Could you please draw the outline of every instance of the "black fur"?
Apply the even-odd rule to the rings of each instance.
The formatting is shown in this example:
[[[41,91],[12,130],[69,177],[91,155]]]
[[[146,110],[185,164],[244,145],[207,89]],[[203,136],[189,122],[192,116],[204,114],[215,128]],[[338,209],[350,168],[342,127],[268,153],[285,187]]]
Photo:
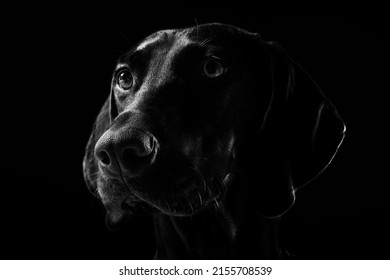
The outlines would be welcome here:
[[[97,119],[87,146],[84,162],[84,175],[89,188],[101,198],[107,210],[107,220],[111,228],[126,220],[127,215],[146,214],[155,215],[157,246],[156,258],[181,259],[270,259],[289,258],[278,243],[277,230],[278,219],[294,204],[296,189],[317,177],[330,163],[343,139],[345,127],[334,107],[308,75],[275,43],[262,41],[259,35],[232,26],[221,24],[206,24],[186,29],[161,31],[151,35],[118,60],[119,69],[114,72],[111,91]],[[118,85],[122,69],[130,71],[134,81],[129,89],[122,91]]]

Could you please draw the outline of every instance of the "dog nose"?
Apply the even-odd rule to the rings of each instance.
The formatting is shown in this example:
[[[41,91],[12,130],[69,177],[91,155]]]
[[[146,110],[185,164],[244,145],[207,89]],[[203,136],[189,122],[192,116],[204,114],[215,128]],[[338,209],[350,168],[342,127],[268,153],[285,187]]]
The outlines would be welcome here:
[[[158,142],[156,138],[149,133],[136,129],[128,129],[117,132],[106,131],[97,142],[95,148],[95,154],[103,171],[109,176],[111,175],[116,176],[121,172],[128,177],[135,177],[141,174],[143,171],[154,163],[156,157],[158,146]]]

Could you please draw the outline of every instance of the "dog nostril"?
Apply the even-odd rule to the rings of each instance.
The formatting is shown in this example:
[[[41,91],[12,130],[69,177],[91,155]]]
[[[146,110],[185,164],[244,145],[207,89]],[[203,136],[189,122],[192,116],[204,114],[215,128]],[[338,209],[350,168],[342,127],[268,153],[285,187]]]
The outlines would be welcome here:
[[[156,153],[156,141],[153,139],[143,139],[142,141],[134,142],[127,146],[122,152],[119,158],[120,162],[129,174],[136,175],[140,173],[144,169],[149,166],[153,164]]]
[[[108,154],[106,153],[108,152],[102,151],[101,150],[100,156],[100,160],[103,164],[108,165],[110,164],[110,158]]]

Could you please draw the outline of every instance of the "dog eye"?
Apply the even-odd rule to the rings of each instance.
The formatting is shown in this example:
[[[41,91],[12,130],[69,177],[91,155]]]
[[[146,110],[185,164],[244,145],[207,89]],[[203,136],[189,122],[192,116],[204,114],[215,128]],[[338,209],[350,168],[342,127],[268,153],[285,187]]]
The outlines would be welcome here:
[[[117,78],[118,76],[118,82],[117,82],[120,88],[124,90],[127,90],[131,88],[133,84],[133,77],[131,73],[128,69],[124,69],[119,72]]]
[[[209,78],[216,78],[220,76],[226,72],[226,68],[222,63],[215,59],[207,59],[203,64],[203,71],[205,75]]]

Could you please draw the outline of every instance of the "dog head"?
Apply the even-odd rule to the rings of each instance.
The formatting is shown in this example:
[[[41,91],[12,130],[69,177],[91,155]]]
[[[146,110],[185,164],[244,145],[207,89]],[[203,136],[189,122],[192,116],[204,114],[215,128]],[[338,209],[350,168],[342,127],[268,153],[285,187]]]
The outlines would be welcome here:
[[[85,179],[90,189],[99,196],[107,210],[107,216],[109,224],[116,224],[129,214],[161,212],[172,216],[187,216],[222,202],[234,182],[235,175],[239,173],[246,178],[246,191],[251,198],[257,200],[259,211],[269,216],[279,215],[291,206],[294,200],[294,189],[315,178],[331,161],[343,138],[344,126],[334,107],[324,96],[318,87],[298,65],[276,44],[262,41],[259,35],[232,26],[221,24],[207,24],[185,29],[159,31],[144,39],[119,59],[113,75],[111,91],[96,120],[87,147],[83,165]]]

